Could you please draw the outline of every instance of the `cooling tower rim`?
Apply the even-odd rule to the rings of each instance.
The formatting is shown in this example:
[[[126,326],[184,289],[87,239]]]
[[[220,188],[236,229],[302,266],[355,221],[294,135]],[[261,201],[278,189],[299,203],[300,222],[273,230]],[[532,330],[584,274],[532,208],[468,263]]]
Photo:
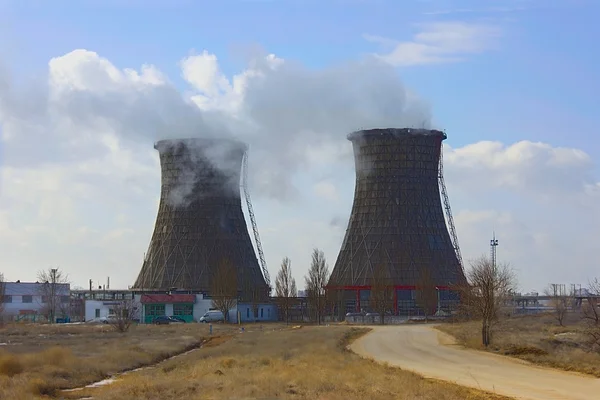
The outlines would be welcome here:
[[[154,143],[154,148],[158,150],[174,146],[180,143],[188,144],[192,144],[199,147],[203,147],[213,145],[227,144],[228,143],[239,148],[244,151],[248,151],[248,144],[239,140],[235,139],[228,138],[200,137],[194,138],[184,138],[166,139],[162,139]]]
[[[371,138],[379,136],[385,136],[397,138],[413,136],[424,136],[441,137],[443,141],[447,136],[445,132],[433,129],[403,128],[374,128],[376,129],[371,129],[355,131],[347,135],[347,139],[351,141],[362,139]]]

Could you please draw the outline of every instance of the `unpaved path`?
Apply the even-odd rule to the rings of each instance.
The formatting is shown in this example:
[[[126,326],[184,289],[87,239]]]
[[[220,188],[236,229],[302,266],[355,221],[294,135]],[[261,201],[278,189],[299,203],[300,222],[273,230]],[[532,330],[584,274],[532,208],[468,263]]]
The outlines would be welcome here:
[[[462,385],[520,399],[537,400],[585,400],[600,399],[600,379],[583,375],[536,366],[521,360],[479,351],[466,349],[456,344],[452,337],[424,324],[410,326],[377,327],[370,333],[358,339],[351,345],[351,349],[358,354],[367,357],[418,373],[424,376],[452,382]]]

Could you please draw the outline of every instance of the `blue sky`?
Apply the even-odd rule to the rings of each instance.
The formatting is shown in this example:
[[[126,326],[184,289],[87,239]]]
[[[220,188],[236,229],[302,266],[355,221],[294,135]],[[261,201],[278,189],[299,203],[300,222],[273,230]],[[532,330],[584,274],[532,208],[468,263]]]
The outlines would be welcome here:
[[[435,21],[480,21],[502,27],[502,35],[490,51],[471,58],[469,62],[443,66],[443,74],[439,65],[402,68],[400,72],[405,82],[433,104],[436,121],[449,132],[451,144],[460,145],[479,139],[498,139],[511,141],[526,138],[551,142],[556,145],[584,146],[598,155],[600,147],[591,141],[591,133],[600,127],[596,113],[597,95],[600,85],[596,70],[600,56],[594,49],[600,36],[596,21],[600,4],[591,1],[286,1],[175,1],[171,2],[69,1],[45,2],[21,1],[3,2],[3,21],[9,23],[2,32],[13,39],[8,46],[16,67],[23,72],[39,70],[49,58],[76,48],[91,49],[108,58],[118,67],[134,67],[150,61],[174,79],[178,74],[176,62],[192,49],[206,49],[218,55],[222,69],[227,74],[238,71],[243,65],[239,50],[246,46],[259,45],[285,59],[297,59],[312,67],[318,68],[378,50],[377,45],[363,39],[363,33],[399,40],[409,39],[416,31],[414,24]]]
[[[139,68],[144,64],[153,64],[182,91],[190,89],[178,64],[182,58],[206,50],[217,55],[221,71],[228,77],[245,69],[249,50],[258,46],[285,60],[295,60],[316,71],[377,52],[395,65],[403,83],[432,105],[435,125],[447,130],[447,144],[456,149],[482,141],[501,141],[506,147],[523,140],[545,143],[552,147],[547,154],[554,154],[556,146],[584,150],[593,162],[593,166],[561,175],[564,190],[574,190],[568,185],[575,180],[598,182],[600,143],[596,138],[600,125],[598,107],[600,51],[598,53],[600,3],[592,0],[554,1],[522,0],[491,1],[385,1],[381,0],[265,1],[0,1],[0,36],[10,39],[0,41],[0,64],[12,72],[11,81],[26,84],[45,79],[49,60],[77,49],[88,49],[107,59],[118,68]],[[547,175],[531,175],[535,181],[515,184],[510,176],[500,182],[514,184],[510,190],[475,193],[460,184],[463,171],[457,152],[455,168],[449,167],[449,190],[455,211],[484,212],[484,202],[499,214],[470,231],[467,222],[457,222],[460,236],[463,229],[468,254],[476,255],[478,247],[470,240],[502,223],[502,212],[513,213],[512,221],[518,221],[521,215],[531,215],[527,229],[553,229],[549,219],[570,203],[562,200],[540,208],[534,203],[527,203],[522,193],[543,180],[552,198],[559,189]],[[291,212],[290,206],[269,200],[257,200],[255,207],[268,244],[270,227],[277,235],[277,218],[311,216],[326,221],[333,217],[345,218],[351,204],[353,183],[350,169],[349,175],[337,176],[337,193],[345,200],[322,208],[318,197],[307,197],[304,209]],[[418,34],[428,33],[435,36],[433,44],[442,57],[459,58],[453,62],[404,62],[392,56],[393,50],[407,43],[411,46],[423,43]],[[327,233],[328,256],[332,265],[343,230]],[[135,221],[144,221],[143,230],[151,229],[156,211],[151,201],[145,213]],[[514,262],[529,262],[543,252],[537,253],[514,249]],[[458,32],[442,24],[477,27],[463,38],[450,36]],[[300,185],[310,186],[314,175],[296,177]],[[273,276],[277,260],[286,254],[275,253],[269,261]],[[525,278],[526,287],[536,286],[533,275]],[[144,252],[150,231],[139,240]],[[577,279],[582,282],[590,274],[587,268]],[[558,235],[547,243],[562,243]],[[487,252],[486,240],[482,240],[481,252]],[[573,224],[586,217],[570,217]],[[273,240],[270,249],[282,244]],[[484,155],[478,158],[480,165],[486,161]],[[557,272],[556,279],[567,279]],[[101,227],[107,220],[96,222]]]

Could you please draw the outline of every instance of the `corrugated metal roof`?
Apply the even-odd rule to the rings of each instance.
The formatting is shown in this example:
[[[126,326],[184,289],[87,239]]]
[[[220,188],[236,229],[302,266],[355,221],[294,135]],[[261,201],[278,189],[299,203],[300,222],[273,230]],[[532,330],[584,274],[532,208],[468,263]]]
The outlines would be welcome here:
[[[35,283],[25,282],[21,283],[11,282],[5,282],[5,295],[19,296],[26,295],[43,295],[47,294],[47,290],[42,287],[46,284],[40,283]],[[55,286],[55,291],[56,295],[70,295],[70,284],[57,283]]]
[[[154,294],[150,295],[142,295],[141,299],[141,303],[147,304],[150,303],[195,303],[196,296],[189,294],[175,294],[171,295],[167,294]]]

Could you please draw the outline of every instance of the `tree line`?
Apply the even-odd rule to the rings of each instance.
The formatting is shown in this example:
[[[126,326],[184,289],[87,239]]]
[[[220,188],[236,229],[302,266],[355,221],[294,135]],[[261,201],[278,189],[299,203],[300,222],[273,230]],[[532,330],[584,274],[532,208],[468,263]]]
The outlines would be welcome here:
[[[305,285],[309,319],[319,324],[323,322],[326,316],[340,320],[345,320],[347,299],[355,302],[356,298],[348,298],[347,293],[342,284],[337,284],[332,278],[323,251],[314,248],[311,257],[311,262],[308,273],[305,277]],[[371,278],[368,300],[361,306],[378,314],[379,323],[384,325],[386,315],[393,315],[396,307],[395,286],[388,266],[382,259],[374,265]],[[290,259],[286,257],[283,260],[275,282],[275,293],[284,321],[289,322],[291,309],[297,300],[296,283],[292,276]],[[423,312],[426,320],[437,311],[438,302],[438,289],[435,284],[430,269],[424,269],[420,273],[415,292],[415,302]]]

